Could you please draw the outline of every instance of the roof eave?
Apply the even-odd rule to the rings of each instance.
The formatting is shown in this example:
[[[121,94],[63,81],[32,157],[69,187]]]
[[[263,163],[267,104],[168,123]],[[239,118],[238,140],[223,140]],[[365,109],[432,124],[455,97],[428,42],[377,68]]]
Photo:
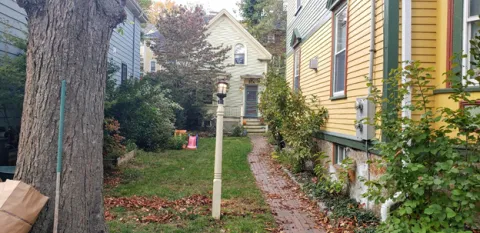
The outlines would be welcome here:
[[[147,23],[148,20],[144,12],[136,0],[127,0],[126,3],[125,7],[131,11],[134,15],[137,19],[138,18],[141,23]]]

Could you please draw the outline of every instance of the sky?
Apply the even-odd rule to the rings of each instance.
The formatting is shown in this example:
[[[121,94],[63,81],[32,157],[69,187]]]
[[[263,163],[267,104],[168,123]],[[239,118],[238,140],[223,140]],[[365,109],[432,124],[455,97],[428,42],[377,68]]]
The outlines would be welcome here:
[[[238,12],[238,8],[237,3],[241,0],[173,0],[175,3],[185,5],[194,4],[198,4],[203,5],[206,11],[219,11],[223,9],[225,9],[231,13],[235,18],[240,19],[242,19],[241,18]],[[162,1],[160,0],[153,0],[156,1]]]

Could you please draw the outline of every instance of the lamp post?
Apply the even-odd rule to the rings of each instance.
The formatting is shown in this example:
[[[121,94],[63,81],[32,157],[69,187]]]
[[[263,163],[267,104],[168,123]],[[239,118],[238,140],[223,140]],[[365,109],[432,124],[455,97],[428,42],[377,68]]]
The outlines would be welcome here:
[[[223,138],[223,130],[224,104],[223,100],[226,96],[228,86],[225,81],[222,80],[217,83],[218,106],[217,111],[216,134],[215,161],[214,168],[213,190],[212,205],[212,217],[216,219],[220,219],[221,199],[221,193],[222,171],[222,160]]]

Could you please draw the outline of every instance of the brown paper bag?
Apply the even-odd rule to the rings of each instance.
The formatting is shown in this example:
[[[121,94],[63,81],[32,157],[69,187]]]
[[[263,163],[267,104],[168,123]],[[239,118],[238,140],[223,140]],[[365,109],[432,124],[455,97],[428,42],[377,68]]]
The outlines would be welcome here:
[[[48,197],[45,196],[32,187],[20,181],[8,180],[0,184],[0,233],[28,233],[36,220],[40,212],[48,200]]]

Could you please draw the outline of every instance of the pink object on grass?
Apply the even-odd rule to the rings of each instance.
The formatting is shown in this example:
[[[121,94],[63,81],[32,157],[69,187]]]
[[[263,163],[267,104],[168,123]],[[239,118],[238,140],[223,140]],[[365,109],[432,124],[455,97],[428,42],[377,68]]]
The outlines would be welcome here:
[[[197,149],[198,141],[197,142],[198,136],[198,135],[196,136],[189,136],[188,144],[186,149],[195,150]]]

